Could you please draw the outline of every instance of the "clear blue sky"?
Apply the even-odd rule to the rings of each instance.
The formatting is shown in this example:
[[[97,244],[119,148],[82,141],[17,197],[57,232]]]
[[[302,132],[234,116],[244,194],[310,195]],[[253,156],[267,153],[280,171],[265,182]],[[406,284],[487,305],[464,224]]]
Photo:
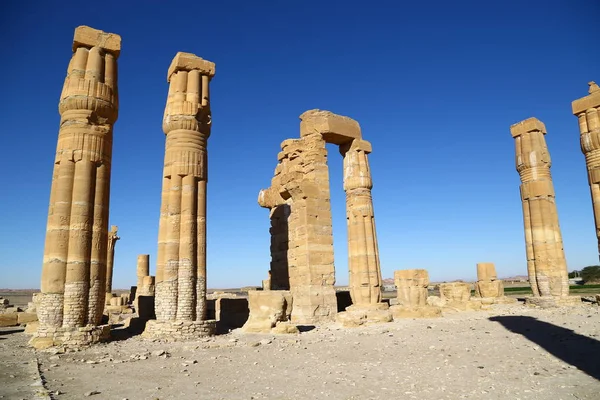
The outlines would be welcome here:
[[[494,1],[362,2],[348,1],[181,2],[137,1],[71,2],[3,2],[0,13],[3,148],[0,179],[0,287],[39,288],[53,159],[59,127],[58,101],[70,56],[73,31],[80,24],[122,35],[122,52],[119,61],[120,114],[114,130],[110,223],[118,225],[121,238],[116,247],[114,288],[124,288],[136,283],[136,255],[149,252],[154,273],[164,145],[161,123],[167,94],[166,71],[176,51],[191,52],[216,63],[216,75],[211,84],[213,129],[209,142],[208,249],[208,287],[258,286],[269,270],[269,212],[256,204],[259,189],[269,187],[281,140],[299,137],[299,115],[310,108],[324,109],[356,119],[373,148],[370,160],[374,183],[373,194],[383,277],[392,277],[395,269],[427,268],[433,280],[474,279],[476,262],[494,261],[501,277],[526,273],[522,215],[510,125],[534,115],[546,124],[560,221],[570,271],[598,262],[590,195],[576,118],[571,113],[571,101],[587,94],[587,81],[600,79],[600,52],[598,47],[600,4],[596,1]],[[348,283],[344,192],[342,188],[341,155],[331,146],[330,166],[337,283]]]

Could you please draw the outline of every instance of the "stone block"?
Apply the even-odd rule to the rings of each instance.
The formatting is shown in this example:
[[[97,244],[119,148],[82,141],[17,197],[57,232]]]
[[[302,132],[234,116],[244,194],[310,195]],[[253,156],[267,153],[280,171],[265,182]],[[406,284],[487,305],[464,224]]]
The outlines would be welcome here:
[[[34,321],[26,324],[25,328],[24,333],[29,334],[34,334],[37,332],[39,325],[39,321]]]
[[[359,123],[351,118],[335,114],[328,111],[315,109],[304,112],[300,117],[301,121],[300,128],[300,135],[303,137],[317,133],[322,135],[326,142],[341,145],[352,141],[355,139],[361,139],[361,131]]]
[[[273,329],[272,327],[271,333],[276,334],[298,334],[299,332],[297,326],[288,321],[278,321]]]
[[[191,53],[178,52],[174,58],[168,70],[167,81],[169,82],[172,75],[176,72],[182,70],[184,71],[199,70],[202,75],[207,75],[211,77],[215,75],[215,63],[203,59]]]
[[[387,323],[393,320],[392,314],[389,309],[389,305],[386,303],[375,303],[377,304],[363,305],[353,305],[349,307],[344,312],[336,314],[336,321],[345,327],[350,328],[365,325],[370,325],[374,324]]]
[[[73,51],[80,47],[84,47],[89,48],[97,46],[118,57],[121,49],[121,38],[119,34],[108,33],[86,26],[78,26],[75,30],[73,42]]]
[[[394,320],[398,319],[413,318],[436,318],[442,316],[442,309],[439,307],[430,306],[414,307],[409,307],[398,305],[396,306],[391,306],[390,309]]]
[[[542,308],[550,308],[561,307],[578,306],[582,305],[582,301],[580,296],[562,296],[564,297],[556,296],[530,296],[525,298],[525,304],[535,306]]]
[[[546,128],[543,122],[537,119],[538,118],[530,118],[512,125],[511,125],[510,129],[512,137],[514,138],[528,132],[539,131],[546,135]]]
[[[459,302],[461,303],[469,301],[471,297],[471,285],[467,283],[459,282],[452,282],[448,283],[443,283],[439,284],[440,297],[448,302]]]
[[[15,313],[0,313],[0,327],[4,327],[17,326],[18,324],[18,315],[15,311]]]
[[[499,280],[490,281],[489,279],[484,281],[480,281],[476,282],[475,286],[475,290],[478,297],[485,298],[496,298],[504,296],[504,292],[503,281]]]
[[[17,313],[18,324],[20,325],[22,324],[26,324],[30,322],[37,321],[38,317],[36,313],[22,312],[21,313]]]
[[[287,291],[249,291],[248,296],[249,318],[242,328],[243,332],[266,333],[270,332],[272,328],[276,326],[277,322],[290,320],[293,305],[291,292]]]

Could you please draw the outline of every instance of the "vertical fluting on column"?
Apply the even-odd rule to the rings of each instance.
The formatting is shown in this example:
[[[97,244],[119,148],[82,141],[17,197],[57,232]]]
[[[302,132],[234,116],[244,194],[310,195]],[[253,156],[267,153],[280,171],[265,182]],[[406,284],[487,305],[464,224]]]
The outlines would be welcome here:
[[[588,83],[589,87],[589,95],[572,102],[572,110],[574,115],[578,118],[580,134],[581,149],[585,157],[593,209],[598,247],[599,259],[600,257],[600,87],[593,81]]]
[[[511,126],[511,135],[515,139],[516,153],[516,166],[522,182],[520,189],[524,212],[524,221],[528,270],[530,282],[534,296],[567,296],[569,292],[567,268],[555,201],[555,195],[550,171],[551,161],[544,137],[546,130],[542,122],[533,117]]]
[[[120,52],[121,37],[80,25],[75,31],[72,56],[68,69],[59,104],[61,119],[50,198],[50,203],[42,272],[40,309],[39,316],[41,328],[78,327],[88,324],[99,324],[95,307],[102,307],[104,300],[106,253],[105,241],[108,221],[108,197],[112,143],[112,128],[117,118],[117,92],[116,61]],[[98,296],[92,296],[91,287],[98,290]]]
[[[375,304],[381,302],[381,288],[382,284],[374,219],[373,207],[371,194],[372,182],[367,156],[371,151],[371,146],[369,142],[359,139],[355,139],[351,142],[340,146],[340,151],[344,158],[344,189],[346,193],[346,208],[348,229],[349,273],[349,285],[353,304],[360,305]]]
[[[116,241],[121,238],[117,235],[118,231],[118,226],[111,226],[111,230],[108,232],[107,247],[107,256],[106,279],[106,293],[108,294],[112,293],[112,286],[113,270],[115,250]]]
[[[168,72],[169,91],[163,121],[163,129],[166,135],[165,156],[158,245],[156,287],[156,319],[163,321],[193,321],[206,319],[206,218],[207,140],[210,134],[211,118],[208,86],[215,69],[214,63],[202,59],[192,54],[179,52],[175,57]]]

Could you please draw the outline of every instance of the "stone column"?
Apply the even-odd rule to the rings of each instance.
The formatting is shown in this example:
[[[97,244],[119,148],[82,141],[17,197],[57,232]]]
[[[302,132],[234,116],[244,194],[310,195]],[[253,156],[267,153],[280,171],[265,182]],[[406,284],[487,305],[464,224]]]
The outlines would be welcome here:
[[[510,130],[516,146],[516,166],[522,182],[520,189],[523,206],[528,274],[534,297],[555,296],[567,296],[569,292],[568,275],[557,211],[555,201],[555,195],[550,171],[551,161],[545,141],[546,128],[542,122],[535,118],[530,118],[511,126]]]
[[[408,270],[400,270],[394,271],[394,279],[397,290],[397,297],[399,305],[414,307],[423,307],[427,305],[429,279],[428,272],[423,269],[410,269]]]
[[[483,298],[500,298],[504,296],[504,289],[502,280],[498,279],[494,263],[477,263],[477,281],[475,285],[475,290],[478,297]]]
[[[72,56],[60,99],[59,108],[61,120],[52,181],[41,285],[41,295],[39,311],[40,328],[31,343],[37,347],[51,345],[56,341],[64,341],[63,331],[88,325],[95,326],[101,322],[106,286],[106,269],[110,175],[112,151],[112,129],[117,117],[118,102],[117,87],[117,59],[120,53],[121,39],[119,35],[107,33],[81,25],[75,29]],[[68,336],[79,343],[99,339],[93,333],[78,331],[78,334]]]
[[[111,226],[111,230],[108,234],[108,245],[107,262],[106,285],[106,295],[112,298],[112,285],[113,267],[114,261],[115,247],[116,241],[121,238],[117,236],[118,226]]]
[[[428,297],[429,276],[427,271],[423,269],[411,269],[407,270],[400,270],[394,271],[394,281],[397,288],[397,304],[389,307],[394,319],[407,318],[432,318],[441,316],[441,310],[439,307],[429,306],[427,301]]]
[[[206,194],[207,172],[207,142],[211,129],[211,115],[209,97],[209,83],[215,72],[215,64],[189,53],[178,52],[168,71],[167,79],[170,84],[163,122],[163,130],[166,135],[161,211],[159,223],[156,282],[156,314],[158,322],[179,321],[194,322],[206,319]],[[146,327],[148,335],[165,333],[156,324]],[[201,327],[197,334],[208,333]]]
[[[340,151],[344,158],[344,189],[346,193],[346,208],[348,231],[348,240],[349,286],[353,304],[358,306],[380,303],[382,282],[371,192],[373,186],[367,156],[371,151],[371,146],[369,142],[360,139],[356,139],[351,142],[340,146]]]
[[[149,270],[149,254],[138,255],[137,262],[137,292],[139,292],[143,286],[144,278],[145,277],[150,275]]]
[[[572,102],[572,108],[573,114],[579,119],[579,124],[581,148],[585,157],[588,174],[588,181],[590,186],[598,246],[598,251],[600,255],[600,87],[594,82],[589,82],[589,95]]]

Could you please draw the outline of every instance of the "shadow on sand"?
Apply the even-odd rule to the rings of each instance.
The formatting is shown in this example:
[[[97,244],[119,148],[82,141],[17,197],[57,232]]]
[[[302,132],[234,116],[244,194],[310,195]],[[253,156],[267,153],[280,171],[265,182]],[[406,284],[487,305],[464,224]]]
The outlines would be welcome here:
[[[14,328],[4,329],[0,330],[0,335],[7,335],[15,333],[24,332],[25,329],[22,327],[16,327]]]
[[[489,318],[490,321],[498,322],[511,332],[522,335],[530,341],[535,343],[556,357],[571,365],[576,367],[588,375],[600,381],[600,341],[575,333],[573,330],[564,328],[527,316],[497,316]]]

